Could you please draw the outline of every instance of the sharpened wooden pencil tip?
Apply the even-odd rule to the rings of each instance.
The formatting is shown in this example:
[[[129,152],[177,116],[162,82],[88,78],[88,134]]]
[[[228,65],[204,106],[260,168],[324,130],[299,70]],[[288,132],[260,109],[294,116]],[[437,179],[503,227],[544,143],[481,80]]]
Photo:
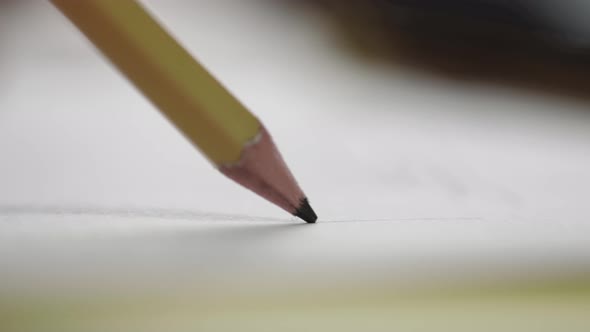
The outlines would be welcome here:
[[[315,223],[317,219],[317,215],[316,214],[310,205],[307,198],[304,198],[295,212],[294,215],[300,218],[308,223]]]
[[[251,190],[292,214],[310,223],[315,222],[317,218],[316,214],[310,207],[305,195],[290,172],[275,145],[270,135],[261,124],[259,135],[244,147],[239,162],[227,165],[221,165],[219,170],[231,179]]]

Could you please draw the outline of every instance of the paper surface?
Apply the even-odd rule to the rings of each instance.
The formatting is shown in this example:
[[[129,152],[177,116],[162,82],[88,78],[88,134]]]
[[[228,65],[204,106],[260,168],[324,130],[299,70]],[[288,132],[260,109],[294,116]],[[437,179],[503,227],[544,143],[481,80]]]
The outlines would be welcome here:
[[[555,96],[537,95],[500,87],[454,82],[434,75],[361,58],[341,48],[333,28],[314,13],[287,2],[247,1],[149,1],[145,3],[182,43],[266,124],[320,218],[317,225],[304,225],[281,210],[224,178],[129,84],[104,61],[84,38],[48,3],[32,2],[1,13],[0,168],[0,287],[4,292],[16,289],[53,289],[74,284],[131,287],[139,285],[240,285],[242,281],[276,286],[287,280],[302,283],[363,285],[362,280],[445,282],[455,280],[484,280],[507,277],[522,279],[585,273],[590,269],[590,204],[590,115],[587,104]]]

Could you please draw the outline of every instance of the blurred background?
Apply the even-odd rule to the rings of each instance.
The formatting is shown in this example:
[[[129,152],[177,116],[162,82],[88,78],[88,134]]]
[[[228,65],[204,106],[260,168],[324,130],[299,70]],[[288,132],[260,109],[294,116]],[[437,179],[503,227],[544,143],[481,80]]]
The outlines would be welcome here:
[[[589,6],[585,1],[424,0],[412,1],[248,0],[150,0],[141,2],[201,62],[266,124],[298,180],[307,192],[320,218],[318,225],[306,226],[216,173],[204,158],[139,94],[47,0],[0,0],[0,329],[8,331],[195,331],[401,330],[405,331],[590,330],[590,291],[590,206],[590,129],[588,61],[590,41]]]

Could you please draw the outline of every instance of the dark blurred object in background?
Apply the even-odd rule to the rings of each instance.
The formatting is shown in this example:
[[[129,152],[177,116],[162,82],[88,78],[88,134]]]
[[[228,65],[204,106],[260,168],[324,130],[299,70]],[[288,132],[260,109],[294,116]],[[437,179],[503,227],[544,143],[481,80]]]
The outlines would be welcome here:
[[[588,51],[590,47],[590,22],[586,19],[590,14],[590,2],[583,0],[448,0],[444,1],[430,0],[378,0],[377,2],[385,14],[390,16],[390,22],[409,31],[429,37],[436,37],[446,41],[468,41],[482,46],[508,42],[512,46],[530,45],[541,46],[550,49],[573,53]]]
[[[510,87],[535,93],[555,95],[590,102],[590,60],[590,22],[584,18],[590,16],[590,1],[574,0],[452,0],[445,1],[429,0],[375,0],[371,1],[353,0],[345,2],[330,0],[291,1],[287,1],[292,5],[304,3],[322,12],[333,21],[339,42],[353,54],[361,57],[366,61],[376,61],[432,74],[439,78],[462,84],[489,84]]]

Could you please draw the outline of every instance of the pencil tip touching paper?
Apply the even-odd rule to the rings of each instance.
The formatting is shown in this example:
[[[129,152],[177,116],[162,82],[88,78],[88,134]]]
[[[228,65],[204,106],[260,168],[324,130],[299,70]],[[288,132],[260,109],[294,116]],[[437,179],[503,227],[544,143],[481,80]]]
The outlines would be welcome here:
[[[310,205],[308,199],[306,198],[302,200],[300,205],[297,210],[296,209],[295,215],[308,223],[315,223],[317,219],[317,216],[315,212]]]

